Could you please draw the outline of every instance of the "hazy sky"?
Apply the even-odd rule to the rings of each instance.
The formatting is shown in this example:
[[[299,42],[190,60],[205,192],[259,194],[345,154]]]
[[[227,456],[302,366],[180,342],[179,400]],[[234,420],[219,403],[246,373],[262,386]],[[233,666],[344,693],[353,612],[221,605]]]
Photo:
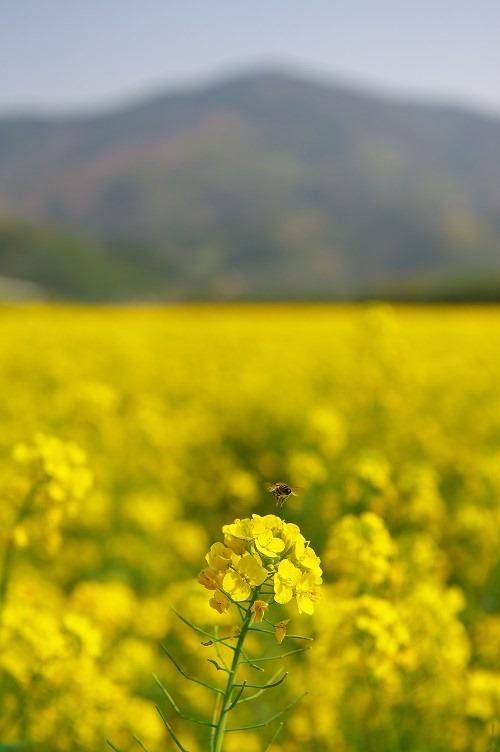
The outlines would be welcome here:
[[[67,109],[103,104],[161,86],[202,79],[230,70],[271,62],[288,63],[334,77],[359,81],[411,96],[416,95],[450,99],[500,111],[500,0],[0,0],[0,110]]]

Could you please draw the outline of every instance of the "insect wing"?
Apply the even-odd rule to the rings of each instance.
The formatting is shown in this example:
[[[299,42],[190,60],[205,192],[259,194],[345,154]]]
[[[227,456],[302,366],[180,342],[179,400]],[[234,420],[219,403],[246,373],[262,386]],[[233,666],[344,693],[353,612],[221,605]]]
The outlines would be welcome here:
[[[275,493],[281,484],[282,483],[277,482],[271,483],[273,482],[266,482],[265,485],[266,490],[271,493]]]

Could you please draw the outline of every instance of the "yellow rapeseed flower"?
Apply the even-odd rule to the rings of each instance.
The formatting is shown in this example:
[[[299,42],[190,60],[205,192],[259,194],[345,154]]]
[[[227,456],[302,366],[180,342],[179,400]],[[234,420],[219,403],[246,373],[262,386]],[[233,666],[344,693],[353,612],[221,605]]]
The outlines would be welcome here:
[[[230,605],[230,601],[225,594],[218,590],[214,593],[213,597],[209,601],[209,605],[215,610],[222,614],[227,611]]]
[[[220,542],[215,542],[210,548],[210,552],[205,556],[210,569],[215,570],[226,570],[234,557],[234,552],[229,548]]]
[[[260,554],[268,558],[276,558],[285,549],[285,542],[281,539],[273,536],[272,532],[269,530],[258,535],[255,540],[255,547]]]
[[[206,568],[200,572],[198,578],[198,582],[202,585],[209,590],[216,590],[220,587],[221,583],[220,579],[220,573],[210,569]]]
[[[312,571],[307,573],[302,573],[300,579],[296,585],[296,600],[299,613],[305,613],[310,615],[314,613],[314,608],[315,604],[319,599],[319,592],[318,583]]]
[[[277,603],[284,604],[288,603],[293,597],[296,587],[301,577],[301,571],[287,559],[279,563],[277,572],[274,576],[274,599]]]
[[[262,584],[267,577],[268,573],[259,560],[254,556],[250,554],[246,554],[235,564],[233,568],[227,571],[223,580],[223,590],[229,594],[236,601],[243,601],[250,597],[252,589]]]

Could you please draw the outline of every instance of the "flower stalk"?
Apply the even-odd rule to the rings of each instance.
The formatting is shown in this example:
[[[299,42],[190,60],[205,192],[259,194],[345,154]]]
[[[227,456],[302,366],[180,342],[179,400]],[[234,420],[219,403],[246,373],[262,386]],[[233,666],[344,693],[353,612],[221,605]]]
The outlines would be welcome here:
[[[15,532],[17,528],[26,518],[29,515],[37,496],[39,490],[44,481],[40,480],[32,485],[26,494],[17,512],[12,528],[11,532],[7,540],[0,572],[0,625],[2,622],[4,609],[11,577],[15,550]]]
[[[234,649],[233,659],[228,677],[225,691],[217,721],[213,739],[212,752],[221,752],[229,711],[235,707],[244,689],[244,685],[241,686],[241,691],[238,698],[233,702],[232,694],[235,686],[242,653],[243,646],[251,623],[252,617],[251,607],[258,596],[259,591],[255,590],[254,594],[244,617],[240,633]]]
[[[241,620],[241,626],[229,636],[220,636],[217,627],[214,634],[193,624],[184,616],[177,614],[182,622],[203,638],[201,645],[214,648],[216,658],[207,658],[217,671],[225,675],[225,685],[220,687],[187,673],[164,646],[165,653],[173,665],[184,678],[205,687],[215,694],[214,709],[211,720],[192,717],[182,711],[165,686],[155,677],[159,687],[170,706],[180,718],[210,729],[210,752],[223,752],[225,734],[263,728],[279,719],[296,705],[308,693],[305,692],[268,718],[245,725],[229,725],[229,719],[239,706],[258,699],[263,693],[282,684],[289,673],[278,671],[266,681],[256,683],[239,677],[240,669],[253,669],[262,673],[266,669],[259,664],[280,660],[308,649],[302,648],[287,650],[276,655],[250,656],[246,648],[246,641],[250,634],[272,640],[280,646],[285,639],[311,640],[305,636],[287,633],[289,618],[274,622],[265,616],[272,604],[283,605],[295,600],[299,613],[311,614],[318,599],[321,574],[320,560],[295,525],[285,522],[275,515],[259,516],[254,514],[251,519],[237,520],[233,524],[224,526],[224,543],[213,543],[206,558],[208,567],[200,573],[199,582],[213,594],[209,601],[211,607],[220,614],[236,612]],[[157,707],[171,740],[180,752],[187,752],[163,709]],[[264,749],[270,750],[283,725],[281,722]],[[232,652],[231,662],[227,664],[221,652],[225,648]]]

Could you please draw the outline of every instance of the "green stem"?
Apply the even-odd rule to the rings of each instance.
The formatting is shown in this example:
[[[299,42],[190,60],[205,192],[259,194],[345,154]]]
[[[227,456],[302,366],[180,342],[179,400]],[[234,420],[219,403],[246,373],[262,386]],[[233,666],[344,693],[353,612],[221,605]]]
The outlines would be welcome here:
[[[2,565],[0,572],[0,623],[1,623],[11,577],[15,549],[14,538],[13,534],[16,528],[28,515],[36,498],[36,494],[44,481],[42,480],[33,484],[33,485],[27,493],[22,503],[19,508],[13,524],[11,534],[9,535],[4,553]]]
[[[213,738],[212,752],[221,752],[226,726],[228,714],[232,704],[232,694],[236,681],[238,669],[240,665],[243,646],[250,626],[253,615],[251,611],[251,607],[260,593],[257,589],[249,602],[238,639],[234,649],[233,658],[229,672],[227,682],[218,717],[216,721],[216,727]]]

